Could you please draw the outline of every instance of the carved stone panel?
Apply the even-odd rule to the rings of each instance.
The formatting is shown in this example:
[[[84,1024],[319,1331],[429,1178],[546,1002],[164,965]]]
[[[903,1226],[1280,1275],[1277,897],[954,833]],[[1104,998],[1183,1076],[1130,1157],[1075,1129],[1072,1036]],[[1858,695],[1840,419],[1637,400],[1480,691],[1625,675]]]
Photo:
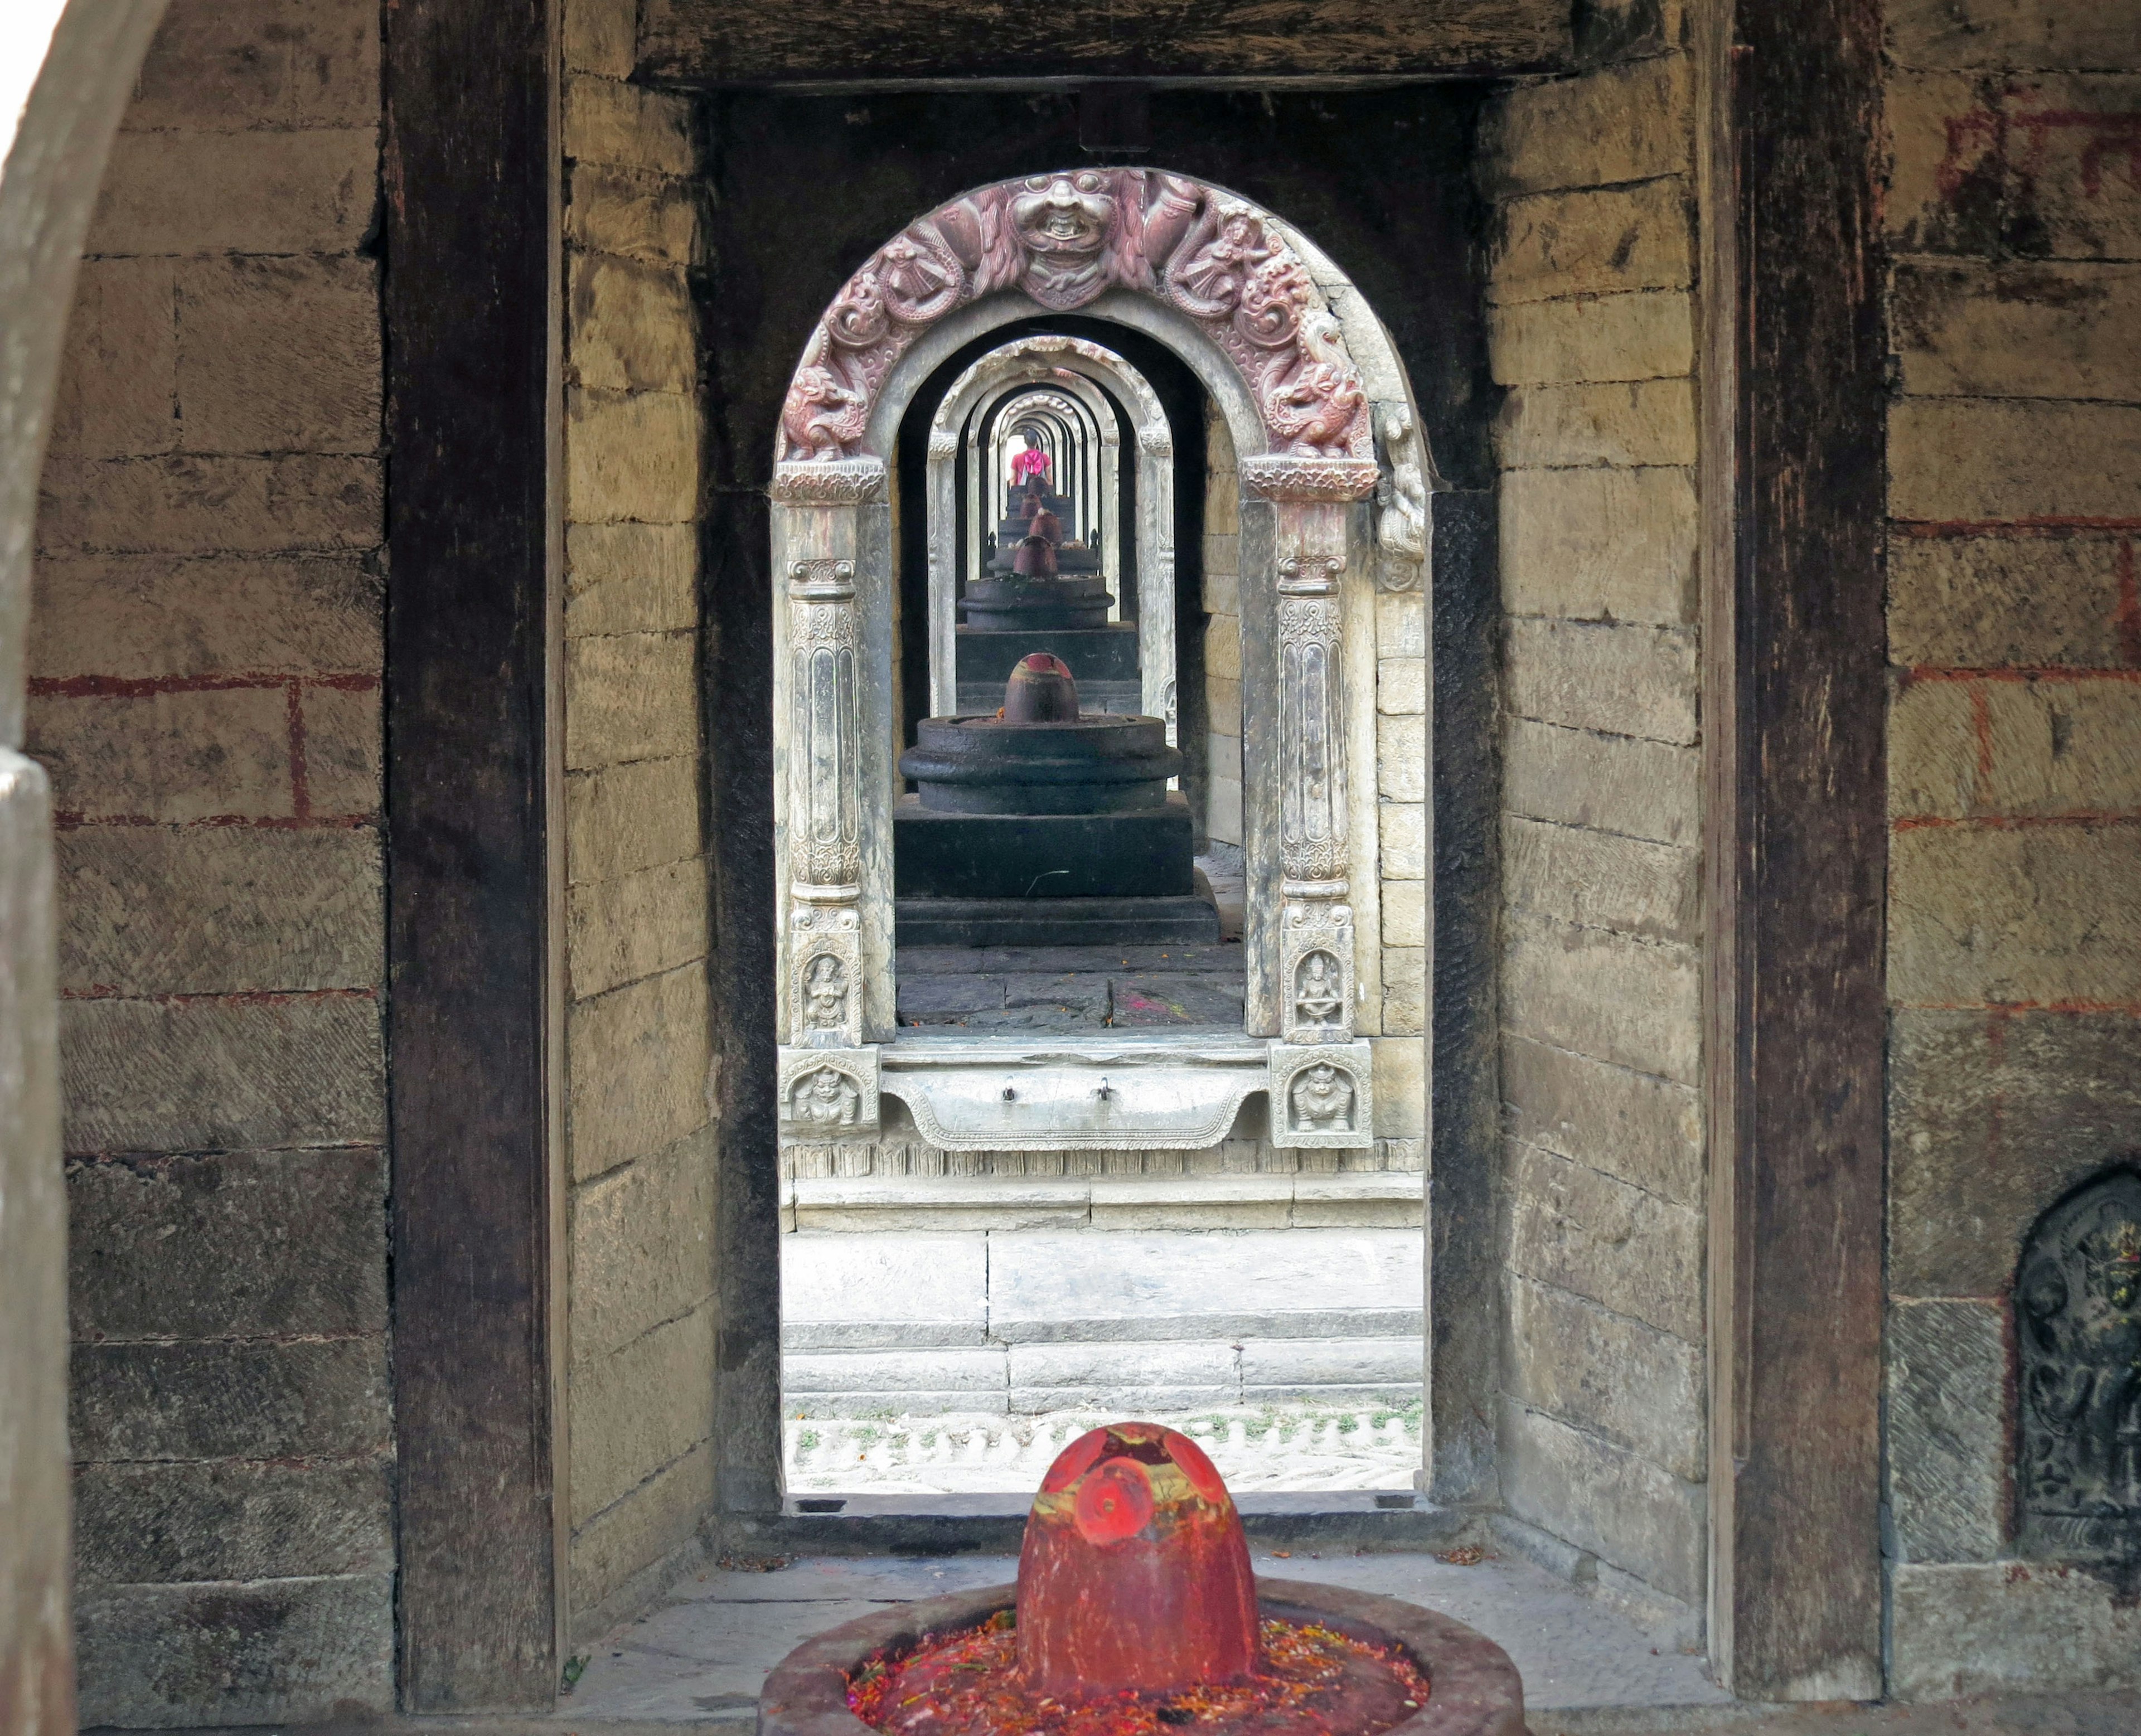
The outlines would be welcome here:
[[[790,1001],[794,1025],[790,1040],[799,1045],[819,1048],[857,1046],[862,1042],[863,964],[859,944],[859,914],[853,902],[810,903],[798,901],[791,913],[788,953],[794,980]]]
[[[1285,881],[1314,886],[1322,897],[1343,897],[1347,871],[1347,777],[1341,652],[1342,625],[1335,584],[1344,564],[1337,557],[1288,557],[1280,563],[1278,618],[1281,852]]]
[[[1371,1148],[1374,1144],[1371,1049],[1365,1040],[1340,1045],[1302,1045],[1272,1042],[1268,1050],[1271,1142],[1275,1147],[1326,1149]]]
[[[2023,1547],[2029,1554],[2141,1571],[2141,1170],[2120,1168],[2088,1185],[2050,1212],[2030,1237],[2020,1264],[2015,1295],[2020,1394],[2018,1488]]]
[[[780,1138],[789,1143],[820,1143],[873,1135],[880,1127],[879,1051],[874,1045],[837,1049],[780,1049],[778,1052],[778,1099]]]
[[[1282,1035],[1292,1043],[1342,1043],[1352,1040],[1356,1000],[1355,947],[1351,908],[1346,904],[1297,900],[1284,906],[1280,932]]]
[[[860,828],[859,760],[861,729],[858,636],[852,561],[798,560],[791,566],[789,642],[791,663],[788,760],[790,774],[790,871],[796,881],[822,888],[857,888],[859,878]]]

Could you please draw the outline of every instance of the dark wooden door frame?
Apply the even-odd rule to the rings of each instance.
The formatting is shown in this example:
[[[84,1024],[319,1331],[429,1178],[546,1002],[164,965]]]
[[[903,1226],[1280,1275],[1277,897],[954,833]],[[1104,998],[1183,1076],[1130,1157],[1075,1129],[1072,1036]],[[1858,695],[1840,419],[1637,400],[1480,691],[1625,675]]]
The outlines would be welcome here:
[[[1876,149],[1881,108],[1878,0],[1812,0],[1796,7],[1713,0],[1698,15],[1704,349],[1705,865],[1708,876],[1706,1099],[1710,1147],[1710,1645],[1721,1678],[1743,1699],[1875,1698],[1883,1689],[1879,1461],[1884,1173],[1885,624],[1883,612],[1884,416]]]
[[[555,38],[553,0],[397,0],[385,10],[384,268],[390,553],[386,663],[393,1349],[399,1525],[399,1684],[404,1709],[428,1712],[549,1706],[559,1680],[563,1580],[556,1389],[559,1184],[554,1173],[554,993],[550,585],[555,401]]]

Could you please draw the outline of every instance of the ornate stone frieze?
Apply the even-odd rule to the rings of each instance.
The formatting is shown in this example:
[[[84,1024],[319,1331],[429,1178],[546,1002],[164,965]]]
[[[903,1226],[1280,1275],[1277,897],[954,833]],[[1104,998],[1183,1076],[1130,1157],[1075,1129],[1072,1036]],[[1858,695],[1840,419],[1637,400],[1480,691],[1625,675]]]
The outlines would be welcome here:
[[[2113,1566],[2124,1577],[2141,1575],[2141,1171],[2121,1168],[2082,1189],[2048,1214],[2025,1249],[2015,1293],[2020,1394],[2020,1488],[2023,1547],[2031,1555]]]
[[[883,501],[888,499],[885,467],[879,459],[870,457],[831,462],[777,464],[770,497],[777,503],[796,505],[844,506]]]
[[[1348,905],[1315,900],[1290,900],[1283,906],[1280,931],[1282,1035],[1291,1043],[1336,1043],[1352,1040],[1356,996],[1352,911]]]
[[[970,193],[917,220],[871,257],[847,283],[810,339],[782,411],[780,457],[795,465],[833,465],[860,454],[872,406],[893,366],[929,327],[955,308],[998,291],[1016,289],[1051,311],[1070,312],[1116,288],[1148,295],[1187,314],[1230,359],[1248,385],[1274,452],[1359,462],[1371,475],[1354,493],[1315,498],[1363,499],[1375,486],[1369,401],[1335,317],[1302,260],[1268,214],[1231,194],[1185,177],[1144,169],[1087,167],[999,183]]]
[[[1379,467],[1371,460],[1363,462],[1265,455],[1243,458],[1239,468],[1243,483],[1254,494],[1273,501],[1311,503],[1346,502],[1368,499],[1376,493],[1380,475]]]
[[[1282,875],[1290,882],[1342,883],[1346,872],[1347,789],[1341,648],[1341,623],[1339,602],[1333,595],[1282,595],[1278,605],[1280,838]],[[1326,895],[1344,897],[1341,883]]]
[[[863,989],[859,912],[852,902],[844,900],[819,902],[798,899],[791,910],[788,953],[794,980],[791,987],[792,1043],[805,1047],[853,1047],[861,1044]]]
[[[793,879],[819,890],[816,896],[851,899],[859,893],[861,825],[859,763],[861,730],[858,627],[852,563],[843,559],[808,559],[791,563],[789,586],[790,716],[788,734],[790,863]]]
[[[779,1130],[781,1139],[790,1143],[819,1143],[870,1136],[880,1128],[879,1052],[874,1045],[839,1048],[780,1048],[777,1060]]]
[[[1336,1149],[1374,1147],[1371,1045],[1363,1040],[1346,1043],[1310,1045],[1272,1042],[1268,1051],[1271,1140],[1276,1147]]]

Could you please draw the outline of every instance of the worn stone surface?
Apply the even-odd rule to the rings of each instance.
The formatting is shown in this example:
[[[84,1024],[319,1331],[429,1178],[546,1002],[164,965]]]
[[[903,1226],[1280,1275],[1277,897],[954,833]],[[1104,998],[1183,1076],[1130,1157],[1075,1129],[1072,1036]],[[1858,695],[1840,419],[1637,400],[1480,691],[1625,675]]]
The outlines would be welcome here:
[[[342,1460],[84,1464],[73,1480],[77,1584],[157,1584],[391,1572],[395,1561],[391,1459],[383,1454]]]
[[[1693,368],[1691,298],[1681,291],[1646,291],[1580,299],[1536,302],[1496,307],[1490,311],[1489,323],[1493,376],[1498,385],[1520,386],[1639,381],[1686,376]]]
[[[2079,532],[2054,536],[1891,537],[1888,554],[1889,656],[1897,664],[1967,667],[2073,666],[2119,668],[2127,662],[2121,622],[2120,575],[2132,546],[2123,535]]]
[[[1986,1301],[1902,1301],[1889,1308],[1885,1347],[1888,1486],[1897,1559],[1907,1561],[1988,1561],[2001,1555],[2011,1500],[2006,1419],[2009,1358],[2003,1306]]]
[[[688,632],[629,634],[569,640],[566,653],[566,756],[568,767],[582,770],[624,761],[696,754],[699,745],[699,696],[696,676],[697,647]]]
[[[288,696],[282,686],[229,690],[149,693],[140,696],[49,695],[32,699],[28,718],[29,751],[45,765],[52,779],[55,804],[61,814],[87,819],[116,819],[168,824],[221,818],[288,819],[294,808]]]
[[[1425,720],[1423,716],[1385,716],[1376,719],[1378,780],[1381,795],[1388,799],[1403,802],[1422,802],[1426,795],[1427,760]]]
[[[569,524],[566,529],[565,631],[571,636],[688,632],[697,625],[696,583],[698,554],[695,529],[688,524]]]
[[[377,194],[378,134],[369,125],[273,132],[122,132],[114,141],[86,251],[96,254],[343,253],[355,250],[371,226]]]
[[[575,385],[616,391],[684,392],[692,390],[697,376],[693,312],[682,273],[677,268],[601,254],[577,254],[568,270],[568,366]]]
[[[1518,815],[1676,846],[1692,846],[1698,840],[1701,784],[1700,753],[1694,748],[1513,717],[1504,724],[1502,799],[1505,811]]]
[[[1419,1033],[1426,1029],[1427,976],[1427,948],[1386,945],[1381,950],[1383,1006],[1382,1031],[1390,1035]]]
[[[2141,810],[2141,682],[2122,679],[2066,679],[2048,676],[2029,680],[1910,682],[1898,691],[1890,710],[1890,808],[1895,816],[1961,817],[1976,815],[2078,817]]]
[[[1905,399],[1892,406],[1889,419],[1889,510],[1892,518],[1941,522],[2042,518],[2141,518],[2141,406],[2045,401]]]
[[[569,1548],[573,1614],[571,1642],[575,1647],[590,1647],[615,1625],[613,1616],[603,1611],[603,1602],[653,1564],[701,1537],[716,1497],[714,1455],[710,1446],[696,1446],[573,1531]]]
[[[1511,1033],[1504,1033],[1501,1050],[1501,1084],[1506,1124],[1514,1138],[1696,1211],[1704,1208],[1705,1178],[1700,1100],[1694,1088],[1642,1074]]]
[[[384,515],[383,475],[377,458],[300,453],[267,456],[208,456],[188,455],[106,460],[52,459],[44,470],[37,529],[41,552],[217,555],[369,549],[381,543]]]
[[[677,177],[690,175],[696,166],[691,141],[689,105],[683,96],[612,80],[592,77],[568,77],[564,94],[564,151],[568,161],[642,168]]]
[[[1503,826],[1505,897],[1511,910],[1647,938],[1695,942],[1700,939],[1700,856],[1694,848],[1655,843],[1609,833],[1508,815]]]
[[[2126,160],[2136,114],[2141,114],[2141,47],[2129,47],[2120,59],[2093,63],[2125,69],[2115,74],[2052,74],[2015,80],[2008,86],[2002,106],[2011,145],[2006,168],[2005,239],[2020,251],[2072,258],[2141,259],[2141,183],[2129,172],[2104,172],[2109,161]],[[2129,22],[2125,27],[2128,40],[2141,35]]]
[[[1681,625],[1694,617],[1697,505],[1692,471],[1674,468],[1651,467],[1631,470],[1597,468],[1509,471],[1500,487],[1504,607],[1512,614]]]
[[[2124,1013],[1894,1010],[1891,1015],[1889,1110],[1891,1163],[1889,1248],[1891,1291],[1902,1296],[1992,1297],[2010,1286],[2025,1231],[2055,1199],[2104,1166],[2141,1148],[2141,1024]]]
[[[1901,253],[1989,253],[1998,245],[2002,214],[2002,167],[1999,153],[2000,80],[1968,72],[1907,71],[1892,67],[1885,86],[1885,113],[1891,146],[1890,184],[1883,215],[1890,244]]]
[[[1682,631],[1633,625],[1521,619],[1509,621],[1505,630],[1505,693],[1512,714],[1537,721],[1688,746],[1697,740],[1696,648],[1693,635]]]
[[[573,1446],[572,1517],[576,1527],[709,1438],[712,1431],[716,1306],[709,1300],[683,1316],[658,1325],[610,1352],[576,1354],[569,1389]]]
[[[1426,867],[1425,811],[1423,804],[1382,802],[1378,808],[1381,841],[1380,869],[1384,880],[1424,878]]]
[[[2111,1586],[2081,1571],[2035,1563],[1998,1562],[1932,1566],[1897,1563],[1890,1568],[1892,1638],[1888,1688],[1898,1698],[1925,1700],[2034,1690],[2141,1688],[2141,1607],[2116,1596]]]
[[[2141,265],[2007,261],[1998,265],[1906,260],[1894,268],[1889,304],[1892,342],[1900,359],[1902,390],[1912,395],[2133,401],[2141,398],[2141,354],[2130,340],[2141,322]]]
[[[1676,175],[1629,185],[1573,189],[1513,199],[1499,208],[1499,234],[1489,274],[1489,296],[1503,302],[1646,289],[1686,288],[1691,282],[1691,182]]]
[[[1376,704],[1379,711],[1393,715],[1424,713],[1428,710],[1427,662],[1422,658],[1385,657],[1377,665]]]
[[[716,1145],[712,1129],[703,1129],[672,1146],[626,1165],[574,1190],[571,1204],[573,1345],[577,1355],[599,1355],[696,1307],[712,1293],[715,1281],[713,1236],[716,1197]]]
[[[568,946],[572,992],[578,996],[592,996],[706,956],[709,944],[710,898],[707,865],[701,858],[572,888],[568,898]]]
[[[1495,423],[1498,456],[1506,469],[1591,465],[1692,465],[1696,460],[1697,425],[1692,382],[1684,379],[1655,379],[1634,381],[1528,386],[1507,391]]]
[[[1426,884],[1424,881],[1402,880],[1385,887],[1382,904],[1383,939],[1390,945],[1410,947],[1426,946],[1428,940]]]
[[[362,1148],[263,1154],[255,1153],[73,1164],[68,1173],[71,1326],[78,1339],[108,1340],[379,1332],[386,1330],[386,1172],[380,1151]]]
[[[1608,186],[1674,174],[1690,166],[1691,157],[1691,78],[1686,57],[1671,56],[1597,71],[1579,78],[1520,87],[1489,108],[1482,140],[1483,178],[1494,197],[1548,189]]]
[[[781,1262],[783,1345],[791,1348],[886,1345],[909,1342],[978,1346],[987,1330],[987,1248],[983,1235],[819,1236],[805,1232],[783,1238]]]
[[[1641,941],[1606,930],[1512,914],[1504,927],[1502,1020],[1506,1029],[1610,1062],[1691,1084],[1700,1077],[1700,974],[1696,949],[1679,943]]]
[[[1705,1471],[1705,1389],[1701,1348],[1549,1285],[1517,1276],[1509,1282],[1507,1366],[1509,1393],[1522,1404],[1634,1452],[1686,1481],[1700,1482]]]
[[[2105,893],[2107,888],[2134,885],[2141,870],[2141,834],[2129,826],[2102,829],[2060,825],[2015,830],[1964,827],[1899,831],[1891,843],[1888,986],[1892,1002],[1936,1006],[1996,1003],[2031,1006],[2141,1001],[2141,904]]]
[[[2100,11],[2069,7],[2060,0],[1899,0],[1888,12],[1889,42],[1898,61],[1910,66],[1980,66],[2006,69],[2134,65],[2141,62],[2141,23],[2117,7]]]
[[[694,857],[705,848],[700,824],[702,803],[701,769],[694,758],[679,757],[606,766],[596,773],[569,775],[565,783],[568,878],[573,885],[603,879]]]
[[[61,1023],[66,1148],[75,1153],[185,1151],[284,1146],[382,1143],[385,1137],[385,1086],[379,1008],[369,995],[329,994],[236,1001],[74,1000],[62,1003]]]
[[[381,341],[377,265],[369,258],[231,258],[186,262],[175,272],[177,315],[176,387],[183,450],[198,452],[370,452],[381,445]]]
[[[280,1459],[368,1453],[385,1445],[389,1432],[388,1381],[384,1340],[375,1335],[327,1340],[80,1344],[73,1349],[70,1413],[71,1440],[77,1457],[83,1460]]]
[[[130,132],[188,130],[215,132],[257,129],[280,131],[371,124],[378,111],[379,17],[366,0],[219,0],[219,3],[175,5],[155,35],[122,125]]]
[[[1704,1219],[1699,1213],[1556,1155],[1513,1142],[1507,1158],[1511,1218],[1510,1266],[1516,1272],[1576,1294],[1694,1345],[1701,1342],[1704,1330],[1702,1275]]]
[[[394,1705],[393,1576],[380,1573],[360,1576],[279,1578],[260,1582],[85,1586],[76,1604],[83,1724],[137,1728],[213,1722],[228,1724],[318,1720],[391,1711]]]
[[[710,1065],[709,986],[704,965],[694,963],[573,1005],[568,1011],[567,1037],[572,1168],[576,1179],[591,1178],[627,1160],[670,1145],[706,1124],[709,1118]]]
[[[383,706],[377,690],[352,690],[316,685],[305,687],[300,697],[303,752],[302,788],[313,817],[369,819],[379,815],[383,808],[384,748]]]
[[[1598,1556],[1670,1596],[1691,1601],[1702,1596],[1705,1581],[1705,1497],[1703,1487],[1679,1479],[1650,1460],[1506,1399],[1502,1408],[1499,1442],[1509,1510],[1518,1517]]]
[[[367,828],[303,831],[243,828],[102,828],[64,831],[56,840],[62,886],[61,984],[63,990],[135,993],[207,993],[379,986],[384,969],[383,868],[380,834]]]
[[[677,523],[692,519],[697,496],[699,419],[693,399],[665,391],[622,393],[572,387],[566,391],[566,512],[571,521],[582,524],[621,520]]]
[[[59,391],[52,414],[51,452],[86,458],[117,457],[168,451],[176,446],[180,431],[176,401],[177,337],[173,312],[175,268],[169,259],[114,258],[84,261],[76,285]]]
[[[657,180],[647,173],[587,164],[575,164],[568,172],[565,229],[566,241],[576,248],[676,264],[689,263],[698,252],[702,217],[698,191],[689,184]]]

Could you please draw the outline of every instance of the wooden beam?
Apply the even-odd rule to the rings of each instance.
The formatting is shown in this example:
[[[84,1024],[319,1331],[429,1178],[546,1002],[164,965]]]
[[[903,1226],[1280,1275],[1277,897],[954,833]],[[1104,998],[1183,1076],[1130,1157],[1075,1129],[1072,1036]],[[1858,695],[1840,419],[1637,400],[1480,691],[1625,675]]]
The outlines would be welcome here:
[[[1697,39],[1705,78],[1706,632],[1707,861],[1710,864],[1709,1092],[1712,1177],[1712,1652],[1722,1677],[1742,1698],[1871,1699],[1882,1692],[1879,1424],[1884,1136],[1885,626],[1883,608],[1883,438],[1877,145],[1881,111],[1878,0],[1816,0],[1788,7],[1718,0]]]
[[[1568,0],[1209,0],[1189,8],[1166,0],[1057,0],[1053,5],[972,7],[953,0],[791,0],[776,6],[764,0],[643,0],[638,48],[638,76],[658,82],[703,86],[794,85],[820,89],[882,83],[1074,81],[1098,78],[1337,81],[1504,73],[1551,68],[1568,62],[1572,44]]]
[[[399,1479],[401,1683],[404,1709],[421,1712],[549,1706],[559,1679],[559,1605],[564,1566],[556,1537],[551,1316],[557,1196],[549,1126],[548,622],[551,418],[553,42],[546,0],[400,0],[386,12],[386,273],[390,574],[386,649],[395,1401]]]

